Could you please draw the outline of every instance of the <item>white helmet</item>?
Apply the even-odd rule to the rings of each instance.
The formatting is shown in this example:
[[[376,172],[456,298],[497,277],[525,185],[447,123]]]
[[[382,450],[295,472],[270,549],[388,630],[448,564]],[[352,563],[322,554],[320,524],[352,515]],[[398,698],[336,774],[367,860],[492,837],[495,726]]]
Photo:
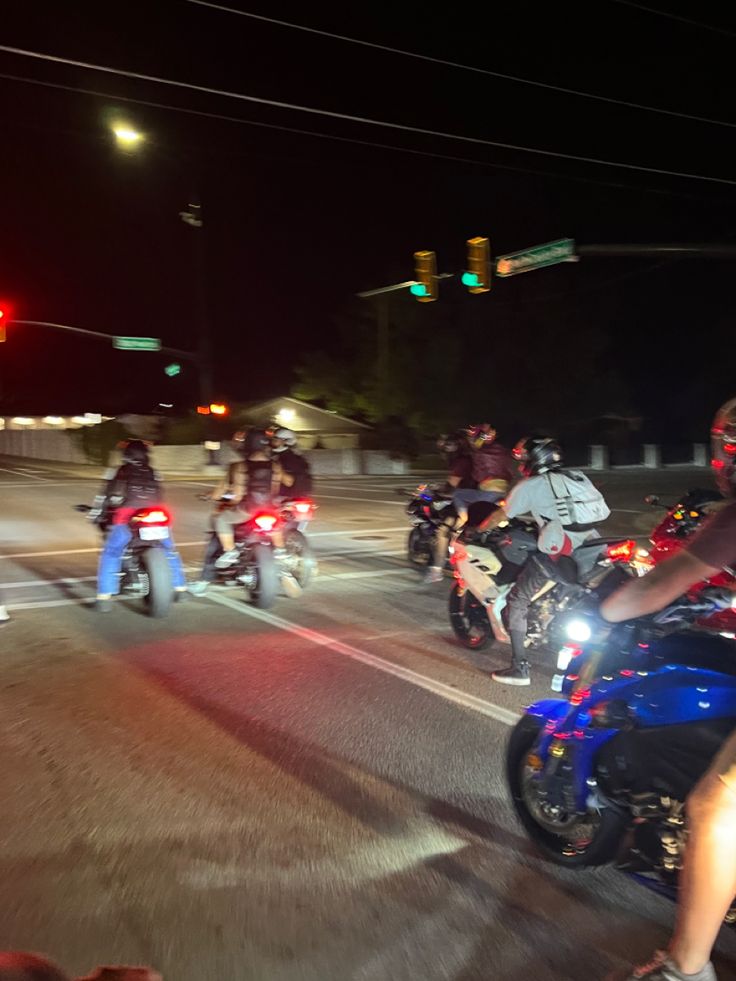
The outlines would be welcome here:
[[[272,447],[273,451],[278,453],[296,445],[297,439],[296,435],[292,430],[281,427],[272,432]],[[281,440],[281,445],[273,446],[274,440]]]

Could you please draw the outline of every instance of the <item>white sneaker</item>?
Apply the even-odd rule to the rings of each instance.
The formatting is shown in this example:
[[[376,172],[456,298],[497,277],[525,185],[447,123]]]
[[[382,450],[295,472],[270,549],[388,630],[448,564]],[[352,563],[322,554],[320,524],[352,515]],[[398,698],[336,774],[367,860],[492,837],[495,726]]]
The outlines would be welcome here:
[[[440,567],[434,566],[430,566],[424,578],[423,582],[426,584],[434,584],[443,581],[444,577],[443,571]]]
[[[215,567],[222,570],[228,568],[237,560],[239,553],[237,549],[232,549],[225,552],[220,556],[218,558],[215,563]]]
[[[300,597],[303,589],[296,578],[290,573],[281,573],[281,586],[284,593],[288,598],[295,599]]]
[[[626,981],[717,981],[713,965],[709,962],[702,970],[695,974],[683,974],[672,962],[665,951],[656,951],[651,962],[636,968],[626,977]]]
[[[0,626],[4,626],[5,624],[9,622],[10,618],[6,608],[4,605],[0,605]]]

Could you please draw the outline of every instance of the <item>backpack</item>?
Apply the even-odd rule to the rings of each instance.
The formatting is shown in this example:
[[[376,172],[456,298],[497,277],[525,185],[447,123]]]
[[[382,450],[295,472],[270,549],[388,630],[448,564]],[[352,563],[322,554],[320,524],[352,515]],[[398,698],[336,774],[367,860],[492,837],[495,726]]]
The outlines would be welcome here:
[[[609,517],[610,511],[602,495],[585,475],[579,471],[552,471],[545,475],[554,496],[556,513],[554,517],[566,531],[590,531]]]

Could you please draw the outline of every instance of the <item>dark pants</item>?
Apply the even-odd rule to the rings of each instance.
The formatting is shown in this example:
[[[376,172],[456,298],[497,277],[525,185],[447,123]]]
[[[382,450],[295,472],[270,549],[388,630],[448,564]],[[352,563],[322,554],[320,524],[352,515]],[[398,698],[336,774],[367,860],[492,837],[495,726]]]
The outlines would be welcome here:
[[[525,659],[525,640],[528,623],[528,612],[533,598],[549,580],[564,581],[570,576],[570,569],[563,569],[560,564],[544,553],[536,553],[528,559],[510,591],[504,613],[504,618],[511,641],[512,651],[512,666],[518,668]]]

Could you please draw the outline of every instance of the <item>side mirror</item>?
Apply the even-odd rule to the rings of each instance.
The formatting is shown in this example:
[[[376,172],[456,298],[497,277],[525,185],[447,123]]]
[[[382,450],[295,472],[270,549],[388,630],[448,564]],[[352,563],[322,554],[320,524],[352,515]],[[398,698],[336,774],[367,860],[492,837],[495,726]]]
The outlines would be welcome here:
[[[660,500],[658,496],[659,495],[651,494],[645,496],[643,500],[645,504],[652,506],[656,506],[660,504]]]

